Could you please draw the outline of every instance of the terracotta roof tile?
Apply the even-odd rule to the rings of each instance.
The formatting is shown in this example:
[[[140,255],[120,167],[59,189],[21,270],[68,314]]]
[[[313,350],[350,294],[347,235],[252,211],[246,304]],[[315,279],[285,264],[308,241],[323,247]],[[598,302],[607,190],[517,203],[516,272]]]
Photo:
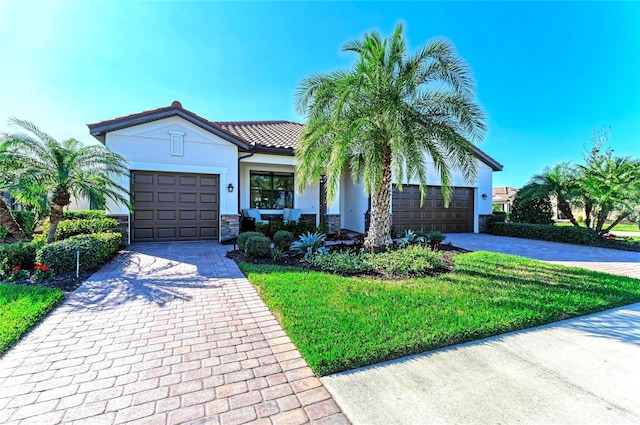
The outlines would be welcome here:
[[[227,122],[212,122],[211,124],[255,146],[260,145],[264,147],[294,149],[298,147],[300,138],[304,126],[303,124],[287,121],[280,120],[276,121],[249,121]]]

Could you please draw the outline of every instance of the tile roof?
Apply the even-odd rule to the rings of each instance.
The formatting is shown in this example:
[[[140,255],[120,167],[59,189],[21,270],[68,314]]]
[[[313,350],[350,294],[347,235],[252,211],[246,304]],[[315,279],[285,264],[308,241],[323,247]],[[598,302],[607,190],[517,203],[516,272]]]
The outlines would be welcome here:
[[[304,128],[304,124],[288,121],[278,120],[276,121],[248,121],[226,122],[211,122],[211,124],[241,139],[254,146],[260,146],[274,148],[294,149],[298,147],[301,134]]]
[[[495,201],[505,201],[510,199],[514,197],[517,193],[518,189],[511,187],[494,187],[492,190],[492,199]]]

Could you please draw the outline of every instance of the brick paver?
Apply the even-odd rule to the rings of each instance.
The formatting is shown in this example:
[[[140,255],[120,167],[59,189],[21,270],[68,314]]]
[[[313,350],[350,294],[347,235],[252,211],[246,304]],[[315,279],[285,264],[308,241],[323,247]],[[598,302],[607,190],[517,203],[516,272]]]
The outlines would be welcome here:
[[[597,247],[576,245],[536,240],[481,234],[465,234],[448,234],[446,242],[450,242],[456,246],[471,250],[481,250],[505,253],[536,259],[552,263],[581,268],[640,279],[640,252],[631,252]]]
[[[345,424],[349,422],[248,281],[233,262],[225,257],[226,249],[218,243],[136,244],[89,279],[0,360],[0,424],[56,424],[60,423],[117,424],[177,424],[193,422],[205,424],[302,424],[306,423]]]

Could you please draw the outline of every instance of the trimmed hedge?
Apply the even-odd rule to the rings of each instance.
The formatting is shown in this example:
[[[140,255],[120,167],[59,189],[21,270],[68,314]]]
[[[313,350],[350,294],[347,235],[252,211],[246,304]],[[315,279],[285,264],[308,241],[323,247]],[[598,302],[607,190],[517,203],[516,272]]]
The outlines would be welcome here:
[[[32,236],[36,225],[36,216],[34,212],[30,211],[12,211],[12,215],[13,215],[16,221],[20,226],[28,238]]]
[[[268,237],[264,236],[251,236],[246,240],[245,245],[245,255],[256,258],[263,258],[271,256],[271,241]]]
[[[597,239],[596,233],[591,229],[582,227],[570,226],[559,226],[539,224],[517,223],[494,223],[490,233],[495,235],[516,237],[529,239],[533,239],[584,245],[591,245],[595,243]]]
[[[258,232],[243,232],[238,235],[237,240],[238,249],[243,252],[245,251],[246,247],[246,241],[251,237],[258,236],[262,237],[266,236],[262,233]]]
[[[98,219],[105,218],[106,212],[105,210],[72,210],[63,212],[63,220],[68,220],[89,219]]]
[[[7,237],[8,233],[8,229],[4,225],[0,225],[0,241],[2,241]]]
[[[100,218],[98,219],[83,219],[63,220],[59,222],[56,231],[56,240],[63,240],[73,236],[109,232],[118,232],[119,225],[117,220],[112,218]]]
[[[31,270],[34,266],[36,262],[36,253],[43,245],[42,243],[28,242],[19,242],[17,243],[0,245],[0,275],[6,275],[12,271],[15,266],[20,266],[20,268],[27,270]]]
[[[291,245],[295,239],[294,235],[290,232],[285,230],[280,230],[275,233],[273,238],[275,246],[283,250],[288,250]]]
[[[52,268],[55,273],[67,272],[75,270],[76,266],[76,251],[80,249],[80,268],[83,270],[91,270],[96,269],[103,265],[110,257],[118,251],[121,238],[121,233],[111,233],[107,232],[88,235],[79,235],[43,246],[38,252],[36,258],[38,263],[45,264]]]

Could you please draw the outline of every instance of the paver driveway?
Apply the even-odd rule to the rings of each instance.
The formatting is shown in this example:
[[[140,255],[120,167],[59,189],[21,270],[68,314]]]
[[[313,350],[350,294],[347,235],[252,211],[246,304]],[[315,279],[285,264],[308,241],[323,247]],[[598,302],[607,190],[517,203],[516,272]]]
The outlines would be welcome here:
[[[94,425],[127,423],[170,424],[193,422],[200,424],[239,424],[248,422],[264,424],[328,423],[345,424],[347,420],[235,263],[224,257],[225,247],[215,243],[139,244],[95,274],[0,360],[0,424],[28,424],[85,423]]]
[[[640,278],[640,252],[631,252],[595,247],[574,245],[552,242],[482,234],[447,234],[447,241],[456,246],[471,250],[481,250],[498,252],[536,259],[552,263],[584,268],[614,274]]]

